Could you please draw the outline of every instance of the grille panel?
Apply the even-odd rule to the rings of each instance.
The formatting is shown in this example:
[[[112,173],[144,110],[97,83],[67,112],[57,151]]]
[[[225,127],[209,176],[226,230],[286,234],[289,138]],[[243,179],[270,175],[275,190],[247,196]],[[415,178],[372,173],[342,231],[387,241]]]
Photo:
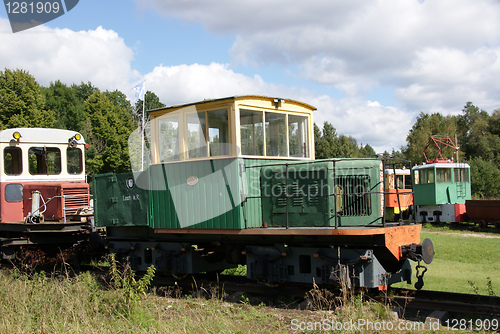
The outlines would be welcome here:
[[[341,209],[340,216],[366,216],[371,215],[370,181],[369,175],[350,175],[348,176],[341,176],[336,178],[337,187],[339,188],[338,193],[340,196]]]
[[[64,206],[66,215],[71,215],[76,214],[79,208],[85,207],[89,206],[89,190],[88,186],[82,186],[78,187],[72,186],[69,187],[67,186],[62,188],[62,193]]]

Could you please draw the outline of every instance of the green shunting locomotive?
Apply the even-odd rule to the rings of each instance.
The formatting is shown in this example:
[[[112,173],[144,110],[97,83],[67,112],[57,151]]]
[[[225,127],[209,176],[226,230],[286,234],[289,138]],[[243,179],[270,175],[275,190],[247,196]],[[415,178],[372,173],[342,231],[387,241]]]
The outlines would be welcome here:
[[[411,260],[431,263],[434,252],[430,240],[420,243],[420,224],[404,222],[390,222],[385,219],[384,169],[381,159],[343,159],[315,160],[312,114],[315,108],[305,103],[286,99],[250,95],[210,100],[164,108],[150,111],[150,136],[148,140],[148,162],[142,171],[121,175],[106,174],[94,176],[95,225],[106,228],[110,251],[129,261],[134,269],[144,270],[152,264],[161,272],[178,276],[203,272],[218,272],[241,264],[247,265],[247,277],[269,284],[288,282],[335,284],[384,289],[392,283],[411,280]],[[417,283],[423,284],[421,274]]]

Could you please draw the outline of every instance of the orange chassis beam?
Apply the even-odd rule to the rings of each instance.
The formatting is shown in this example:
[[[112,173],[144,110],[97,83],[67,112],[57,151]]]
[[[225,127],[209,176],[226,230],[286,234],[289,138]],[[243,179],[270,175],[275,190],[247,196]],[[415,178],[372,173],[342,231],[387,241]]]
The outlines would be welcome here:
[[[421,224],[408,225],[370,228],[365,227],[359,228],[308,228],[262,228],[240,229],[163,229],[161,228],[153,230],[158,234],[189,234],[198,235],[202,234],[207,235],[251,235],[256,236],[260,235],[291,236],[295,235],[308,236],[349,236],[353,237],[358,236],[377,236],[384,235],[385,247],[399,260],[402,256],[401,246],[420,243],[420,236]]]

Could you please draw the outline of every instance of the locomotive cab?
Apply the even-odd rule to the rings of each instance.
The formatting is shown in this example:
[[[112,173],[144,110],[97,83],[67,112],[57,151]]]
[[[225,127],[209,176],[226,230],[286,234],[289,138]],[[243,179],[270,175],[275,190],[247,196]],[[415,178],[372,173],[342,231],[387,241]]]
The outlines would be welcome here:
[[[278,99],[256,96],[243,96],[224,99],[206,100],[198,103],[188,104],[150,111],[152,139],[152,164],[165,163],[180,161],[189,161],[236,157],[303,160],[314,160],[312,112],[316,109],[304,103],[291,100]]]

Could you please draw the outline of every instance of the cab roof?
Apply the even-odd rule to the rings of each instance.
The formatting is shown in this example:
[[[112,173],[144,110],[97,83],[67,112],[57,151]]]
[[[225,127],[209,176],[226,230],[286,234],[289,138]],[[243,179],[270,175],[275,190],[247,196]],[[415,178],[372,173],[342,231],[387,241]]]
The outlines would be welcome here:
[[[240,100],[254,99],[267,100],[271,100],[284,101],[295,104],[300,105],[305,108],[312,110],[313,111],[318,109],[306,103],[291,99],[277,97],[273,97],[260,95],[242,95],[240,96],[235,96],[220,98],[206,99],[196,102],[192,102],[183,104],[179,104],[150,110],[149,112],[164,111],[171,109],[175,109],[208,103],[228,101],[233,100],[233,101]]]
[[[15,132],[19,132],[21,136],[19,143],[26,143],[49,144],[67,144],[70,138],[74,137],[78,132],[70,130],[61,129],[45,128],[11,128],[11,129],[0,130],[0,143],[9,143],[13,141],[16,141],[13,136]],[[80,140],[74,140],[79,144],[86,144],[82,135]]]

